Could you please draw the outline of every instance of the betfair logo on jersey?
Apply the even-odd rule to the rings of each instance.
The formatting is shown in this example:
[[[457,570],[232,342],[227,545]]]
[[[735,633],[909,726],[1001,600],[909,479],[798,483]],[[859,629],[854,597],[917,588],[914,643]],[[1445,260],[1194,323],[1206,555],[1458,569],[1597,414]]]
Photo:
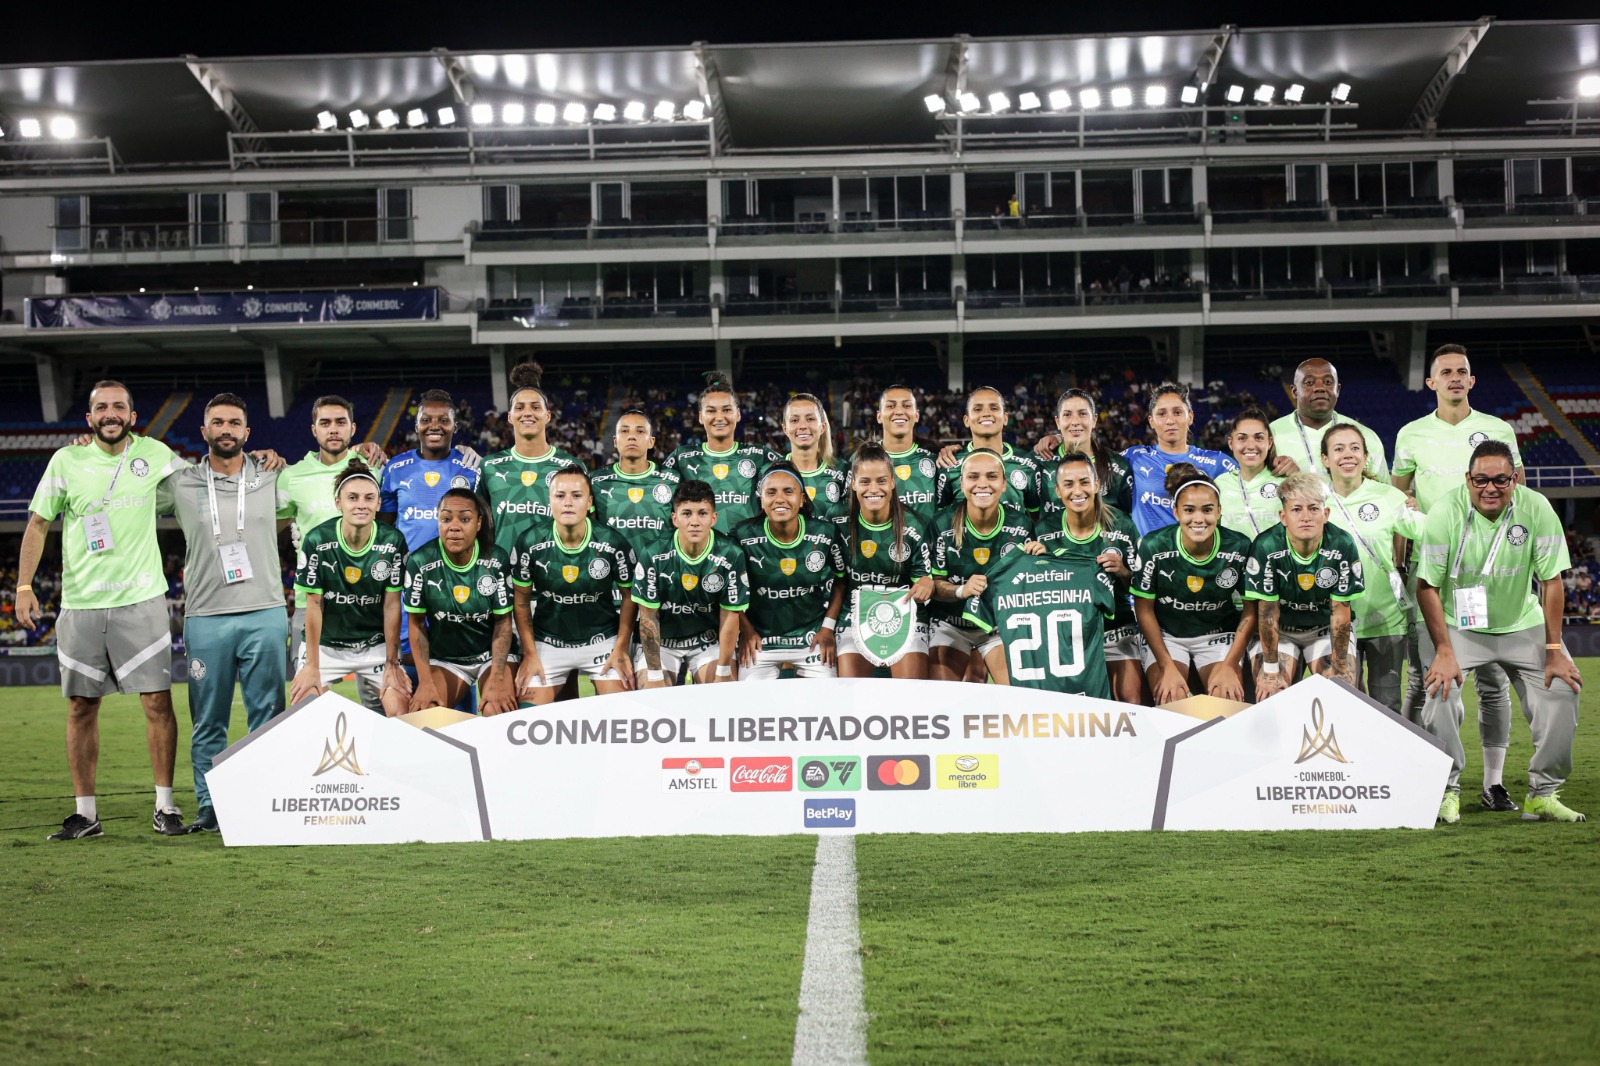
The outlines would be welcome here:
[[[792,558],[785,558],[780,561],[780,570],[784,576],[790,576],[794,574],[797,568],[797,561]]]
[[[1186,578],[1186,583],[1188,588],[1191,592],[1198,593],[1204,587],[1204,579],[1199,576],[1195,576],[1191,575]]]
[[[869,559],[873,557],[876,553],[878,545],[874,542],[869,540],[861,543],[860,547],[861,553],[864,557]]]
[[[909,479],[911,475],[912,469],[909,464],[904,464],[894,467],[895,473],[898,479],[904,481]]]
[[[458,604],[465,604],[471,593],[471,587],[460,585],[455,585],[452,590],[453,597]]]
[[[986,565],[989,561],[991,554],[990,549],[986,548],[976,548],[973,552],[973,557],[976,563],[980,565]]]
[[[436,486],[441,479],[441,475],[437,472],[430,471],[424,474],[424,480],[426,485],[431,488]]]
[[[721,480],[726,478],[730,470],[728,464],[722,463],[713,465],[712,470],[713,474],[717,479]]]
[[[1313,587],[1316,582],[1315,575],[1307,573],[1297,575],[1297,583],[1303,591],[1308,591]]]
[[[682,587],[687,591],[693,591],[699,584],[699,579],[697,575],[685,573],[681,577]]]
[[[580,571],[579,567],[571,565],[567,565],[562,567],[561,573],[564,580],[568,583],[574,583],[578,578]]]
[[[355,584],[361,579],[362,573],[361,568],[354,566],[346,566],[343,571],[344,580],[349,584]]]
[[[644,496],[644,489],[635,487],[628,489],[627,495],[630,502],[634,504],[640,503]]]
[[[521,474],[521,482],[524,487],[530,487],[535,484],[538,478],[538,471],[523,471]]]

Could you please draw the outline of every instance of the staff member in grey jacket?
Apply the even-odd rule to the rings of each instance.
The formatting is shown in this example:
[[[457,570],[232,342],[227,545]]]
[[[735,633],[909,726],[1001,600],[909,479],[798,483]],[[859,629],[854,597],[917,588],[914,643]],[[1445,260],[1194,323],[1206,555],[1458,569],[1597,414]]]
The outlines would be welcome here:
[[[239,682],[250,731],[257,729],[285,708],[287,616],[277,548],[276,473],[243,452],[249,435],[245,402],[237,395],[221,392],[206,404],[202,434],[210,450],[206,460],[175,473],[161,485],[157,512],[176,515],[186,541],[184,634],[188,653],[188,692],[193,725],[191,751],[198,811],[190,831],[219,831],[205,776],[226,744],[235,682]]]

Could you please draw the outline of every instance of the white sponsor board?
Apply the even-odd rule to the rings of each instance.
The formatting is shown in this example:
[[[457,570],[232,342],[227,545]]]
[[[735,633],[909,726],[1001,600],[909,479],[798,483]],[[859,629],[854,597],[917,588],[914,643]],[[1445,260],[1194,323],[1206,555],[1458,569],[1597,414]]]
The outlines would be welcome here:
[[[1452,762],[1434,737],[1345,684],[1314,676],[1265,701],[1225,719],[1216,719],[1174,739],[1161,784],[1161,800],[1152,827],[1171,829],[1314,829],[1432,828]]]
[[[375,714],[336,694],[328,693],[280,716],[223,751],[206,777],[226,845],[398,843],[417,841],[442,842],[488,839],[472,751],[437,733]]]
[[[749,682],[624,693],[463,722],[445,732],[478,751],[492,835],[502,839],[689,834],[783,834],[799,832],[1047,832],[1148,829],[1167,740],[1192,728],[1195,719],[1169,711],[1035,691],[939,682],[867,679]]]

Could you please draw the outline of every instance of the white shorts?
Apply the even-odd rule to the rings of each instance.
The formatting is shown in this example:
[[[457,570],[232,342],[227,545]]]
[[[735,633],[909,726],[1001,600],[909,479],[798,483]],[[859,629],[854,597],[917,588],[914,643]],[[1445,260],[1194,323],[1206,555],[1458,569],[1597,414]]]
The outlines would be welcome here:
[[[616,646],[616,636],[586,646],[572,647],[551,645],[535,640],[535,649],[544,672],[542,687],[560,687],[566,684],[574,670],[594,681],[607,681],[622,680],[616,670],[605,667]]]
[[[319,646],[320,684],[327,685],[339,680],[349,674],[354,674],[359,684],[381,686],[382,681],[385,653],[384,645],[378,645],[370,649],[359,651]],[[307,658],[306,649],[303,642],[294,664],[297,671],[304,667]]]
[[[458,664],[435,659],[430,661],[432,666],[442,669],[464,680],[469,686],[479,684],[489,671],[493,664],[491,659],[478,664]]]
[[[951,647],[969,656],[976,654],[981,656],[993,645],[1001,640],[997,633],[984,633],[981,629],[962,627],[944,618],[932,623],[931,633],[929,639],[929,648]]]
[[[683,668],[687,663],[687,676],[695,675],[705,666],[715,664],[719,656],[720,646],[716,638],[702,646],[684,649],[673,649],[663,646],[659,650],[661,666],[664,672],[675,679],[684,673]],[[636,673],[641,679],[648,668],[642,650],[635,660]]]
[[[907,654],[914,653],[927,654],[930,642],[930,627],[928,623],[919,620],[915,626],[915,630],[909,639]],[[842,627],[838,630],[836,647],[839,655],[849,654],[862,655],[853,638],[853,626],[849,628]]]
[[[1147,649],[1142,635],[1137,626],[1128,626],[1106,631],[1103,648],[1106,661],[1133,661],[1144,662]]]
[[[1224,661],[1232,647],[1234,632],[1210,633],[1194,637],[1179,637],[1163,633],[1163,643],[1173,661],[1186,669],[1191,664],[1197,667],[1205,667]],[[1155,654],[1145,645],[1141,650],[1141,660],[1147,669],[1156,663]]]
[[[753,666],[743,667],[739,675],[741,680],[777,680],[780,668],[785,665],[793,666],[798,677],[803,679],[816,678],[832,678],[838,676],[835,668],[824,665],[819,654],[807,648],[773,648],[760,651]]]
[[[1294,631],[1280,628],[1278,646],[1279,658],[1292,658],[1302,665],[1332,656],[1331,626],[1312,630]],[[1253,658],[1262,655],[1263,645],[1259,640],[1254,640],[1248,654]],[[1353,658],[1356,653],[1356,639],[1353,626],[1347,654]]]

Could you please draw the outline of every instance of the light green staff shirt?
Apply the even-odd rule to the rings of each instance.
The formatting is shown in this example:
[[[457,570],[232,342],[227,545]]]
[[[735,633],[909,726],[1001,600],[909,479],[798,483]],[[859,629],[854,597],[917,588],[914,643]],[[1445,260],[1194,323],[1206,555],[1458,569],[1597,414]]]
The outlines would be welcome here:
[[[1393,536],[1397,534],[1414,541],[1420,537],[1426,524],[1426,514],[1406,506],[1406,494],[1391,485],[1371,479],[1364,479],[1349,495],[1341,498],[1330,492],[1326,501],[1330,522],[1344,529],[1356,541],[1364,575],[1365,590],[1352,604],[1356,617],[1356,636],[1360,638],[1401,635],[1407,631],[1408,613],[1402,600],[1396,597],[1389,575],[1396,573]]]
[[[1254,478],[1243,482],[1241,474],[1229,472],[1216,477],[1222,508],[1222,524],[1253,539],[1281,521],[1281,502],[1278,497],[1277,488],[1284,478],[1273,475],[1269,468],[1264,467]]]
[[[1430,511],[1422,537],[1419,579],[1439,590],[1448,623],[1457,629],[1453,590],[1482,584],[1486,589],[1488,625],[1472,630],[1492,634],[1519,632],[1543,624],[1543,613],[1531,581],[1553,579],[1571,566],[1562,524],[1548,500],[1537,492],[1518,485],[1506,510],[1494,523],[1477,513],[1471,504],[1468,486],[1464,483]],[[1502,541],[1488,575],[1482,573],[1495,539]]]
[[[1488,439],[1500,440],[1510,445],[1514,466],[1522,466],[1514,429],[1502,419],[1474,410],[1461,423],[1451,426],[1435,412],[1402,426],[1396,438],[1393,475],[1415,474],[1411,488],[1422,510],[1429,514],[1440,499],[1463,486],[1471,455],[1477,445]]]

